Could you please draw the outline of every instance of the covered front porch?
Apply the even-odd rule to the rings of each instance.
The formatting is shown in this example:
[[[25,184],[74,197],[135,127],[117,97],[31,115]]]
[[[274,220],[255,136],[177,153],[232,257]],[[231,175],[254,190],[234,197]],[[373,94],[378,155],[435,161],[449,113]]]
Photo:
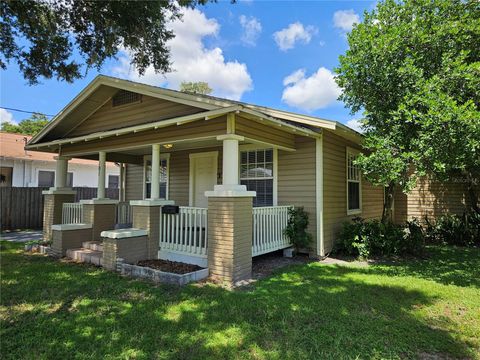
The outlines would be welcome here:
[[[294,152],[297,130],[288,125],[271,129],[264,126],[265,135],[255,127],[263,128],[260,121],[248,125],[239,110],[234,110],[213,118],[201,115],[201,126],[191,130],[192,122],[177,121],[174,127],[179,132],[177,136],[166,130],[151,140],[152,129],[130,133],[128,143],[120,142],[121,134],[105,139],[101,137],[63,144],[57,162],[58,183],[50,192],[52,196],[67,192],[63,179],[71,156],[99,160],[98,198],[77,203],[61,201],[61,224],[54,224],[53,231],[66,229],[70,235],[75,228],[85,232],[85,226],[91,225],[92,238],[81,242],[75,250],[63,250],[64,254],[79,259],[91,259],[94,264],[115,268],[114,259],[106,264],[104,240],[108,238],[125,243],[125,239],[142,237],[140,230],[145,231],[145,252],[137,256],[184,262],[208,267],[213,274],[235,280],[248,277],[252,257],[290,247],[290,242],[284,234],[292,204],[279,202],[277,190],[278,152]],[[105,199],[105,161],[115,161],[120,165],[119,199]],[[207,136],[197,136],[204,126],[213,126],[220,129]],[[116,254],[116,258],[129,258],[124,254]],[[235,276],[235,266],[240,270],[241,275]],[[134,256],[130,261],[139,260]]]

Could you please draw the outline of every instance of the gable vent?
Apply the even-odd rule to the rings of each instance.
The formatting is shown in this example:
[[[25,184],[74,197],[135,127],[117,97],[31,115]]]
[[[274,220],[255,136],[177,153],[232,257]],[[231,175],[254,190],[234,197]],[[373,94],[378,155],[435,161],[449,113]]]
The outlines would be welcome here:
[[[124,90],[119,90],[112,98],[112,106],[114,107],[128,104],[138,102],[141,100],[141,94],[136,93]]]

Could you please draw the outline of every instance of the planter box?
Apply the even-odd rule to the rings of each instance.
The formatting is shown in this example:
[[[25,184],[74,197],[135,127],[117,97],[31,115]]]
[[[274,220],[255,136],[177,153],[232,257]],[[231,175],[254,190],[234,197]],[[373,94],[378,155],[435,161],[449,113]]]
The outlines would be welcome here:
[[[179,285],[184,285],[188,283],[201,280],[207,278],[209,274],[208,269],[203,269],[193,272],[185,274],[178,274],[165,272],[158,270],[146,267],[134,265],[123,263],[121,266],[121,274],[126,275],[137,278],[143,278],[148,279],[157,283],[163,283]]]

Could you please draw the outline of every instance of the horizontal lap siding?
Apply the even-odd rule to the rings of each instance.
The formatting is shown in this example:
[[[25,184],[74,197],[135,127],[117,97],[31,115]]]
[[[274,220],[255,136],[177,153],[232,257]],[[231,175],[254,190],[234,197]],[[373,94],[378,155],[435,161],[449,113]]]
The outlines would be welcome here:
[[[200,112],[204,110],[190,106],[147,96],[142,96],[141,102],[112,107],[112,100],[108,100],[105,104],[70,133],[68,137],[79,136],[96,132],[110,130],[147,123]]]
[[[341,228],[343,222],[351,220],[353,217],[358,216],[369,219],[381,217],[383,206],[383,189],[380,187],[374,187],[364,180],[362,182],[362,214],[347,216],[346,171],[346,153],[347,147],[355,148],[360,150],[359,146],[340,137],[326,130],[323,137],[324,169],[324,189],[323,193],[324,203],[324,237],[325,251],[328,252],[332,250],[336,238]]]
[[[235,132],[239,135],[244,136],[248,138],[253,139],[271,144],[273,144],[291,148],[295,147],[295,135],[286,132],[276,128],[259,123],[253,120],[247,119],[237,116],[235,126]]]
[[[126,201],[143,199],[143,166],[139,165],[128,164],[126,165],[125,186],[125,197]]]
[[[417,186],[412,191],[405,195],[401,191],[397,191],[395,195],[395,202],[394,207],[395,221],[400,223],[413,218],[424,220],[426,216],[431,217],[437,217],[447,214],[455,214],[460,215],[464,213],[466,209],[466,204],[469,204],[467,189],[467,184],[463,183],[445,182],[444,183],[423,178],[417,182]]]
[[[316,181],[316,150],[315,139],[297,136],[295,140],[296,152],[278,151],[278,205],[293,205],[297,207],[302,206],[309,215],[309,226],[308,231],[313,237],[313,246],[316,247],[316,191],[315,187]]]

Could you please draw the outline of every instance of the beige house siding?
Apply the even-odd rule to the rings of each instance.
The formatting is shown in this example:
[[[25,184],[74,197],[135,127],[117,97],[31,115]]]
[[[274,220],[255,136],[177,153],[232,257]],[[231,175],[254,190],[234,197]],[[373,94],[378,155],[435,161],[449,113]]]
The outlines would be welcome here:
[[[204,110],[190,106],[147,96],[142,96],[140,102],[113,107],[111,98],[101,107],[72,131],[69,133],[69,137],[79,136],[96,132],[109,130],[131,126],[192,114],[200,112]]]
[[[447,214],[455,214],[459,215],[463,214],[466,208],[466,204],[469,204],[467,189],[467,185],[464,183],[444,182],[444,183],[423,178],[418,181],[417,185],[412,191],[407,194],[402,193],[400,190],[396,192],[394,203],[394,216],[395,222],[400,223],[416,218],[423,221],[426,216],[432,218]]]
[[[315,187],[316,181],[316,144],[314,139],[304,137],[296,136],[295,140],[296,152],[278,151],[278,205],[286,205],[303,206],[309,215],[309,226],[308,231],[313,235],[313,247],[317,246],[316,231],[317,222],[316,219],[316,191]],[[318,249],[316,249],[315,253],[318,253]]]
[[[125,197],[126,201],[143,199],[143,165],[126,164],[125,185]]]
[[[237,116],[235,124],[235,133],[246,137],[252,139],[289,148],[293,148],[295,145],[295,135],[289,133],[273,127],[265,125],[255,121]]]
[[[381,217],[383,205],[383,189],[380,187],[374,187],[362,179],[362,214],[347,216],[346,153],[347,147],[355,148],[360,150],[359,145],[350,142],[328,131],[324,131],[323,140],[323,163],[324,169],[323,174],[324,188],[323,192],[324,206],[324,246],[327,253],[332,250],[334,243],[343,222],[351,220],[353,217],[358,216],[369,219]]]

